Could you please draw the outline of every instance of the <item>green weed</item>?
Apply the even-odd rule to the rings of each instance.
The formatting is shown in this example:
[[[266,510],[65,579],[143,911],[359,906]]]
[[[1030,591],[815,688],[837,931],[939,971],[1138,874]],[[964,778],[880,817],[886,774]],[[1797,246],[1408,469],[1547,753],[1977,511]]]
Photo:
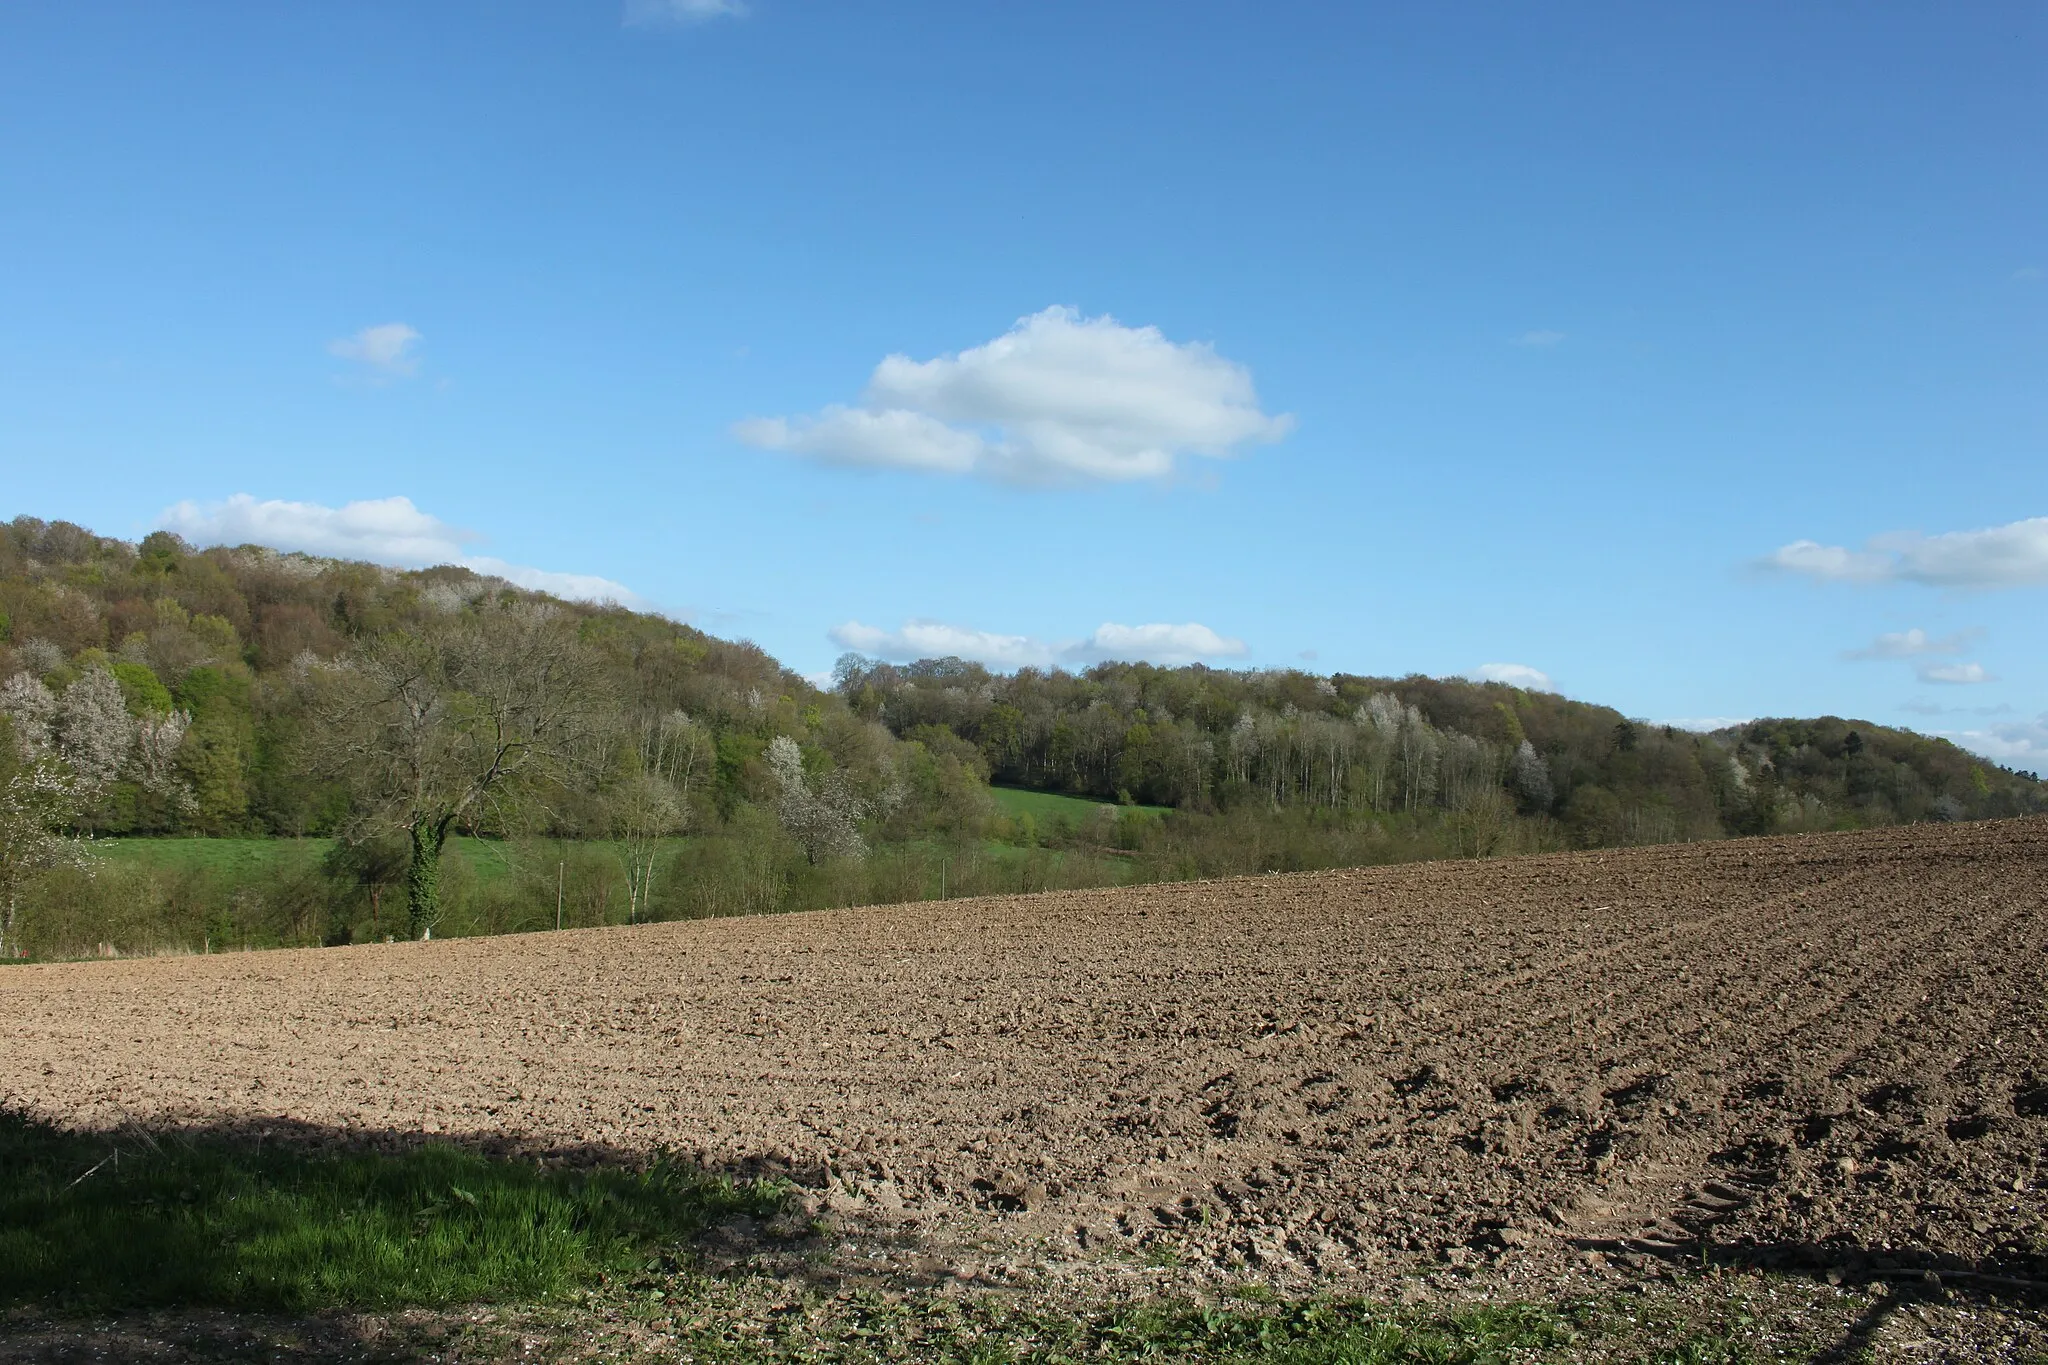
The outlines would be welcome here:
[[[640,1169],[559,1170],[432,1145],[398,1153],[315,1153],[218,1137],[79,1136],[0,1114],[0,1304],[85,1309],[203,1306],[293,1310],[339,1306],[435,1305],[486,1300],[536,1300],[682,1252],[693,1233],[732,1215],[771,1216],[780,1205],[781,1191],[766,1184],[741,1185],[665,1161]]]

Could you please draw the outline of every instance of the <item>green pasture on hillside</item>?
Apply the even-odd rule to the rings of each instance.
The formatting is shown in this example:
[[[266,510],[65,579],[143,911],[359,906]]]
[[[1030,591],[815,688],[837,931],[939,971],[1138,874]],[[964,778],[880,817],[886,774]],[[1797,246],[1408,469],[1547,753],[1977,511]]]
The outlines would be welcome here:
[[[229,882],[256,882],[302,863],[319,863],[335,841],[324,837],[285,838],[271,837],[167,837],[95,840],[93,850],[115,864],[142,867],[165,872],[207,871]],[[448,853],[462,858],[478,881],[492,881],[504,875],[507,862],[494,842],[458,837],[449,840]]]
[[[1027,789],[995,786],[989,789],[1001,811],[1010,816],[1029,815],[1041,823],[1062,816],[1078,824],[1093,818],[1104,808],[1116,810],[1121,814],[1134,812],[1152,815],[1163,815],[1171,808],[1143,805],[1120,806],[1092,799]]]

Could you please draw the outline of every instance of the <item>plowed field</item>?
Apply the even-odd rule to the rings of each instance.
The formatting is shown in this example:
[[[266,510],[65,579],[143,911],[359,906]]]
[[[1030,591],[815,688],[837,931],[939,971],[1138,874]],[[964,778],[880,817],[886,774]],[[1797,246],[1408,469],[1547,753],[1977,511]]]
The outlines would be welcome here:
[[[786,1163],[847,1230],[936,1274],[1142,1263],[1363,1284],[1464,1267],[1528,1285],[1702,1255],[1884,1276],[2041,1277],[2048,1121],[2048,821],[2036,820],[1340,872],[426,944],[32,967],[0,971],[0,1102],[70,1124],[292,1122],[379,1139],[423,1132],[541,1147],[679,1148],[713,1161]]]

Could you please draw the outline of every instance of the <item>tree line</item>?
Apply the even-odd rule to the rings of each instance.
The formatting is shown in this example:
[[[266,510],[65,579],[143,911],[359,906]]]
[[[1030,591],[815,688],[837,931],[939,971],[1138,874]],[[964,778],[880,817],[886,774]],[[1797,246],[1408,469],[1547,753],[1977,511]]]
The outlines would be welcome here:
[[[1762,721],[1707,736],[1646,724],[1609,709],[1498,684],[1123,664],[1003,675],[953,658],[895,665],[848,655],[820,689],[746,642],[724,641],[664,617],[553,599],[455,566],[407,572],[252,547],[198,550],[161,531],[135,544],[21,516],[0,530],[0,954],[18,950],[25,904],[52,922],[85,901],[94,840],[180,835],[321,838],[322,913],[272,914],[243,941],[345,941],[367,908],[369,928],[431,935],[449,919],[444,853],[457,835],[508,849],[549,845],[560,884],[572,849],[609,869],[583,878],[627,919],[912,897],[952,889],[1033,889],[1241,871],[2023,813],[2048,808],[2042,783],[1914,733],[1832,719]],[[990,783],[1077,795],[1108,808],[1170,807],[1166,820],[1117,815],[1048,822],[1002,813]],[[464,883],[457,931],[539,926]],[[281,903],[278,888],[235,888],[236,904]],[[193,920],[162,890],[164,922]],[[541,903],[546,888],[527,875],[516,894]]]
[[[847,655],[835,671],[837,689],[857,714],[877,718],[900,736],[945,732],[976,746],[997,782],[1195,811],[1296,807],[1376,815],[1436,812],[1493,830],[1516,818],[1553,822],[1570,842],[1586,846],[2024,814],[2044,809],[2044,788],[2034,775],[2006,770],[1939,738],[1842,719],[1760,720],[1706,735],[1635,720],[1609,708],[1502,684],[1412,676],[1395,679],[1107,662],[1077,674],[1026,669],[1005,676],[954,658],[895,665]]]

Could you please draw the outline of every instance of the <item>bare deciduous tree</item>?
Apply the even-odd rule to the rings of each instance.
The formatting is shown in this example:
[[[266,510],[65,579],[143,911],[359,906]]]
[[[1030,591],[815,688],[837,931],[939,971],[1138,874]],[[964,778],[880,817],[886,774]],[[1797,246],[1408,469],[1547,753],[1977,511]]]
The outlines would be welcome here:
[[[631,764],[608,798],[609,821],[626,869],[629,895],[629,921],[635,921],[647,911],[661,839],[681,833],[688,827],[692,811],[690,801],[696,782],[708,764],[712,748],[711,733],[680,709],[644,718],[636,728]]]
[[[311,757],[318,769],[348,786],[361,827],[404,832],[410,847],[406,884],[409,932],[429,938],[441,915],[440,857],[451,829],[493,820],[502,827],[547,802],[548,794],[588,767],[610,709],[601,665],[580,640],[574,618],[543,603],[509,602],[432,618],[364,640],[336,665],[310,670],[320,720]]]

